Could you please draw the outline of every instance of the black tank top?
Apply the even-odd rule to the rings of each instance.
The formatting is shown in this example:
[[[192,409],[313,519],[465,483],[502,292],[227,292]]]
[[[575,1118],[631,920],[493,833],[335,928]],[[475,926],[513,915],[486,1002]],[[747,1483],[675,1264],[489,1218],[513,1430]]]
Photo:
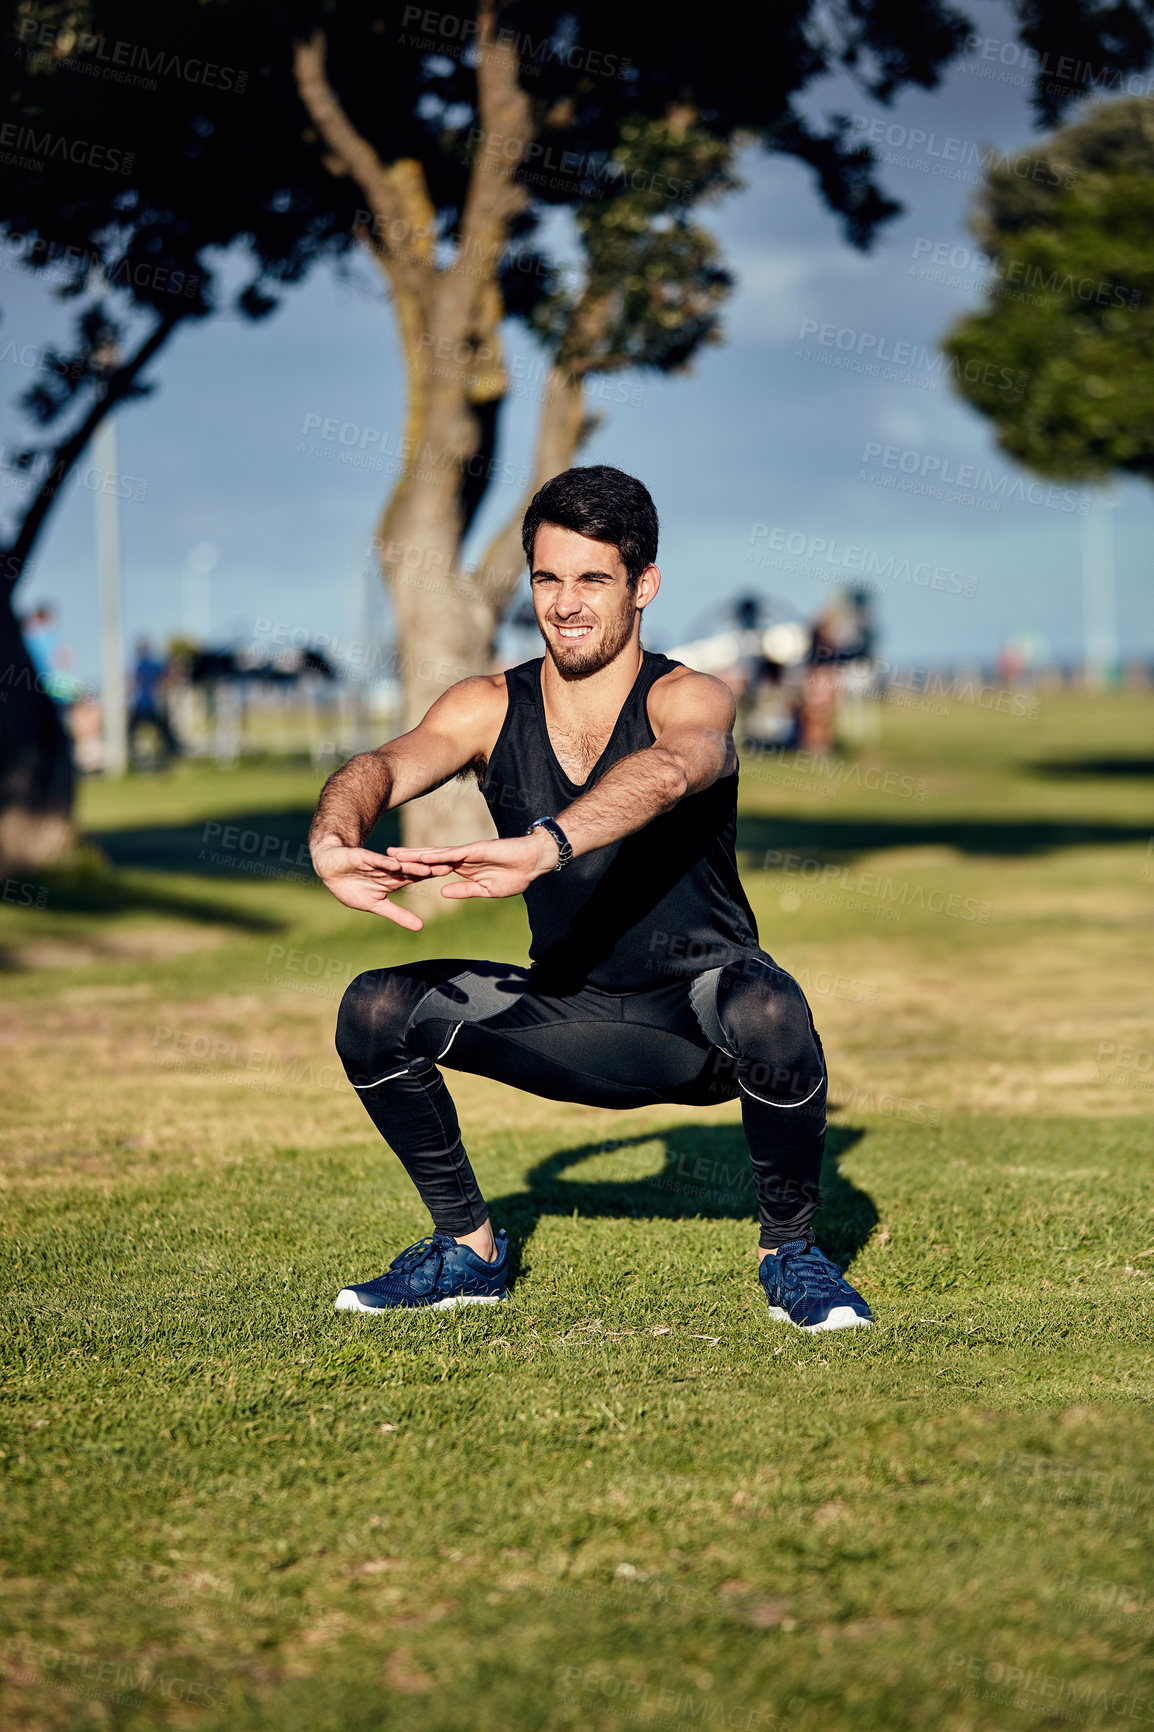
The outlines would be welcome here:
[[[588,983],[614,994],[645,990],[725,964],[759,944],[755,920],[741,884],[735,858],[737,770],[620,840],[578,856],[563,870],[542,875],[524,892],[533,939],[529,952],[538,988],[569,993]],[[556,815],[590,789],[618,761],[655,743],[645,701],[653,683],[681,663],[646,650],[635,682],[620,712],[608,743],[583,786],[571,781],[554,755],[546,726],[539,657],[506,671],[508,700],[505,720],[480,785],[500,837],[522,835],[535,817]]]

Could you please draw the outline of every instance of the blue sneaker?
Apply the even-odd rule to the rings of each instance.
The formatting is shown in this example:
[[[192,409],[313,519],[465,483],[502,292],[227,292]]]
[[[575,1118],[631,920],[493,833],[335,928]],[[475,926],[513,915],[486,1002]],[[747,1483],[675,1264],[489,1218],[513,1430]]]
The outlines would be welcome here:
[[[869,1307],[861,1296],[845,1279],[842,1273],[811,1240],[799,1239],[780,1246],[776,1254],[765,1257],[759,1266],[759,1279],[767,1294],[770,1316],[811,1333],[853,1327],[871,1327],[874,1321]]]
[[[443,1310],[471,1304],[496,1304],[507,1299],[508,1235],[503,1228],[496,1233],[497,1259],[489,1263],[448,1234],[436,1233],[415,1243],[396,1257],[385,1274],[371,1282],[343,1288],[335,1300],[335,1310],[368,1313],[416,1309]]]

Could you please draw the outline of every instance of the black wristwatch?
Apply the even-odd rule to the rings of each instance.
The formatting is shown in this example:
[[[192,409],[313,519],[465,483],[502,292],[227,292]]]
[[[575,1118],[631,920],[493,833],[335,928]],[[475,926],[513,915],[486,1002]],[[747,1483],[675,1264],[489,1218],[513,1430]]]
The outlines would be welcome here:
[[[558,846],[559,858],[555,870],[559,871],[573,860],[572,847],[561,828],[554,818],[545,816],[532,821],[525,834],[530,834],[537,828],[544,828],[552,837]]]

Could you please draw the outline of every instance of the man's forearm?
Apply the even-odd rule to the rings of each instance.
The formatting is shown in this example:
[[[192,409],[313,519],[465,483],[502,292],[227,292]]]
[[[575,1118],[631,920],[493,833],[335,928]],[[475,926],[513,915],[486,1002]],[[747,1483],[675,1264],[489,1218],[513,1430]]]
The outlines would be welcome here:
[[[332,839],[347,847],[360,847],[382,813],[388,808],[394,780],[392,770],[385,755],[380,752],[358,754],[330,776],[322,790],[309,834],[310,847],[314,847],[326,839]]]
[[[555,815],[576,855],[604,846],[636,831],[672,807],[688,792],[689,784],[685,771],[674,756],[658,747],[649,747],[630,755],[611,768],[589,792]]]

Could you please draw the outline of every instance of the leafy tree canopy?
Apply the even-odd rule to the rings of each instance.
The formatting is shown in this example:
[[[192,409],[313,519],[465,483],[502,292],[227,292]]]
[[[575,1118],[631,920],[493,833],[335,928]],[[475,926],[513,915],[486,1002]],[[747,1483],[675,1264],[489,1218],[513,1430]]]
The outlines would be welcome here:
[[[1092,107],[1078,122],[1053,134],[1034,154],[1031,174],[993,171],[981,192],[972,227],[994,266],[983,311],[960,321],[943,345],[956,364],[952,377],[965,398],[994,422],[1002,449],[1037,472],[1057,479],[1102,480],[1118,470],[1154,478],[1154,100],[1134,99]]]

